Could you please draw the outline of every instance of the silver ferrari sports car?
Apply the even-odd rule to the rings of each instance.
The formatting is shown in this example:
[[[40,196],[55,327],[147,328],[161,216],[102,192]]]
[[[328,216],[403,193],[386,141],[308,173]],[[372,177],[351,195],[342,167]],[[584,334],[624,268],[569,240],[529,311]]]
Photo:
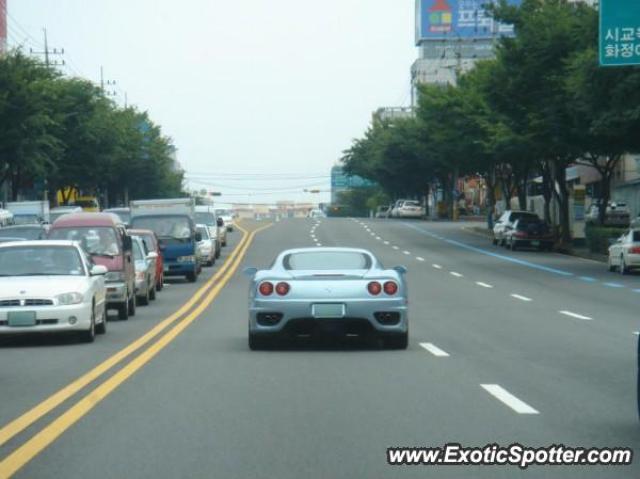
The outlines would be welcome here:
[[[381,339],[386,348],[405,350],[408,344],[407,289],[405,278],[406,268],[399,266],[386,270],[372,253],[364,249],[316,247],[283,251],[276,259],[270,269],[247,268],[244,273],[252,278],[249,295],[249,347],[254,350],[268,348],[278,343],[280,339],[306,337],[330,337],[334,338],[357,337]]]

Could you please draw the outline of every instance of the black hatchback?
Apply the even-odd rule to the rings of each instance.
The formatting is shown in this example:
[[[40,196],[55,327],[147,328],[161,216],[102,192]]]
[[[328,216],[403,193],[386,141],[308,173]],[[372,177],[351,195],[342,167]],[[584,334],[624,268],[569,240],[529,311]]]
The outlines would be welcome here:
[[[551,250],[555,241],[555,237],[549,225],[541,219],[523,218],[518,220],[514,223],[513,227],[508,229],[505,233],[505,243],[511,250],[515,250],[520,247],[529,247],[536,248],[540,250]]]

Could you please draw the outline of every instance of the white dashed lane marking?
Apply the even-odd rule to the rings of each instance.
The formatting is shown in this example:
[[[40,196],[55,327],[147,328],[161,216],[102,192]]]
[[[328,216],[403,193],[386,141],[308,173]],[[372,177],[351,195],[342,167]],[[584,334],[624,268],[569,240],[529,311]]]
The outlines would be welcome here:
[[[429,352],[433,355],[437,357],[449,357],[450,355],[446,352],[431,343],[420,343],[421,347]]]
[[[489,284],[482,282],[476,282],[477,285],[482,287],[485,288],[489,288],[487,289],[493,288],[493,286]]]
[[[440,270],[442,269],[442,266],[437,264],[433,264],[433,266],[432,264],[433,268]]]
[[[538,411],[497,384],[481,384],[481,387],[494,397],[519,414],[527,414],[532,415],[539,414],[539,411]]]
[[[519,300],[527,302],[531,302],[532,300],[533,299],[517,294],[511,294],[511,298],[512,297]]]
[[[417,260],[421,262],[424,262],[425,260],[424,258],[420,257],[416,257]]]
[[[449,273],[452,275],[452,276],[460,278],[464,276],[460,273],[453,271]]]
[[[395,250],[399,250],[399,247],[397,246],[393,246],[394,251]]]
[[[564,310],[563,311],[559,311],[560,314],[576,319],[582,320],[589,321],[593,320],[593,318],[579,314]]]

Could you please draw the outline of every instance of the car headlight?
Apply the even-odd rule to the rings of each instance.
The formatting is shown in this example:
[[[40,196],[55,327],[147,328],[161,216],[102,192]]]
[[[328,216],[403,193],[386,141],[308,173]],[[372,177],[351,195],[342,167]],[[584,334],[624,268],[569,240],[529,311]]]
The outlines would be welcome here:
[[[79,304],[83,302],[84,296],[83,294],[75,292],[70,293],[66,293],[56,296],[57,303],[60,305],[70,305]]]
[[[191,263],[195,262],[195,256],[181,256],[183,257],[178,257],[177,260],[178,263]]]
[[[121,271],[118,271],[114,272],[108,272],[105,276],[105,281],[108,282],[123,282],[126,280],[125,275],[125,273]]]
[[[136,272],[135,276],[137,281],[143,281],[145,278],[145,272],[141,271],[137,272]]]

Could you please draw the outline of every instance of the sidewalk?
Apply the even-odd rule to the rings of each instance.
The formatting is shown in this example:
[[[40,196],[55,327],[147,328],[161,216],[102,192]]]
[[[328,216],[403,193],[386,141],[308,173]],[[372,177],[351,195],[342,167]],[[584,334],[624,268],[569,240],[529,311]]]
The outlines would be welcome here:
[[[575,247],[575,246],[569,250],[554,250],[558,253],[581,258],[607,263],[608,259],[607,255],[590,252],[586,247]],[[463,230],[471,231],[476,234],[480,234],[490,239],[493,237],[493,233],[485,227],[481,227],[475,226],[471,227],[463,226]]]

